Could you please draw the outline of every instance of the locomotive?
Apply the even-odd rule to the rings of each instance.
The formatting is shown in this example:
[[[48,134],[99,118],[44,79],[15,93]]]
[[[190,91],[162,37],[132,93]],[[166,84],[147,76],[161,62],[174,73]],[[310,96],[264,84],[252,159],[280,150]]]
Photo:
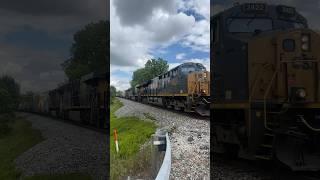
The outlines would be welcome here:
[[[173,108],[177,110],[182,110],[186,112],[196,112],[203,116],[210,116],[210,74],[203,65],[199,63],[188,62],[180,65],[163,74],[156,77],[138,85],[125,91],[125,98],[133,100],[140,102],[162,106],[168,108]]]
[[[19,109],[24,111],[48,115],[66,120],[77,121],[81,123],[93,126],[104,129],[108,127],[108,123],[107,119],[108,115],[108,107],[109,101],[107,95],[108,84],[106,79],[107,75],[106,73],[91,73],[84,76],[79,79],[67,82],[52,90],[38,94],[30,95],[26,95],[22,97]]]
[[[245,3],[236,5],[211,17],[211,65],[213,82],[211,95],[213,100],[210,108],[213,117],[212,126],[214,151],[252,160],[267,161],[273,160],[282,164],[294,171],[318,171],[320,167],[320,98],[319,67],[320,54],[319,50],[320,44],[320,36],[308,27],[307,20],[292,7],[281,5],[270,5],[263,3]]]

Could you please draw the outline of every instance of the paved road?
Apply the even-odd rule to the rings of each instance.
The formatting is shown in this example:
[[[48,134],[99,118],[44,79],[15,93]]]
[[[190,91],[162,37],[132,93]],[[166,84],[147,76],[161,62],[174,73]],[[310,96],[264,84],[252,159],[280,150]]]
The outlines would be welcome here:
[[[23,116],[32,123],[33,128],[40,130],[45,140],[25,152],[15,160],[16,167],[22,171],[23,175],[45,174],[78,172],[87,173],[98,179],[106,180],[107,174],[107,135],[90,130],[70,124],[59,121],[46,117],[25,113],[19,113],[18,115]]]

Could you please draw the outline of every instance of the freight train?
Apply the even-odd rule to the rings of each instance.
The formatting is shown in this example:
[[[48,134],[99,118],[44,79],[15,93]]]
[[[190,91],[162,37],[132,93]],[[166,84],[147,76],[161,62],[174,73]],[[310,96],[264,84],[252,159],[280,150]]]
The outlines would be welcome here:
[[[79,79],[70,81],[61,85],[55,89],[43,93],[37,94],[29,94],[22,96],[21,101],[19,108],[22,111],[37,113],[41,114],[48,115],[66,120],[77,121],[84,124],[93,126],[104,129],[108,127],[108,108],[109,102],[107,94],[108,86],[106,73],[91,73],[84,76]]]
[[[211,17],[211,48],[212,94],[211,112],[213,117],[212,126],[214,151],[252,160],[266,161],[273,160],[295,171],[318,171],[320,167],[320,84],[319,79],[320,71],[320,36],[308,27],[307,20],[292,7],[280,5],[270,5],[262,3],[238,4]]]
[[[210,116],[210,74],[202,64],[189,62],[188,63],[184,63],[176,67],[165,73],[138,85],[125,91],[125,98],[133,100],[140,102],[162,106],[168,108],[173,108],[177,110],[182,110],[186,112],[196,112],[203,116]]]

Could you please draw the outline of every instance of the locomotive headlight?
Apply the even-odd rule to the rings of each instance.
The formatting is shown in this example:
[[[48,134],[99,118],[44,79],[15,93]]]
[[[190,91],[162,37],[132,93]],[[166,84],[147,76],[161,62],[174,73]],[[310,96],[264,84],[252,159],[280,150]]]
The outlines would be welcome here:
[[[307,51],[309,51],[310,47],[310,35],[308,34],[303,34],[301,35],[301,39],[302,45],[301,46],[302,50]]]
[[[296,91],[296,95],[300,98],[305,98],[306,97],[306,93],[305,89],[299,89]]]
[[[307,35],[302,35],[301,40],[303,43],[310,41],[309,40],[309,36]]]
[[[309,44],[307,43],[303,43],[301,47],[302,49],[302,50],[306,51],[309,50]]]

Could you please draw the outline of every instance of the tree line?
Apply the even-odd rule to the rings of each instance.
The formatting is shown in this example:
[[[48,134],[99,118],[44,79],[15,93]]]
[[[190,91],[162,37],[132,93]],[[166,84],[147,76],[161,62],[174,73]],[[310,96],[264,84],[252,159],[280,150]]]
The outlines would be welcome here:
[[[4,75],[0,77],[0,114],[7,113],[11,113],[16,109],[18,108],[20,97],[20,86],[15,80],[15,79],[7,75]]]
[[[73,43],[70,49],[71,56],[63,63],[61,65],[65,73],[70,80],[77,79],[81,78],[82,76],[92,72],[99,73],[103,73],[107,72],[109,61],[109,36],[107,36],[109,33],[109,28],[110,24],[109,21],[100,21],[95,23],[91,23],[87,25],[82,29],[75,33],[73,37]]]
[[[156,59],[152,58],[153,59],[149,59],[145,64],[143,68],[140,68],[134,71],[132,76],[132,80],[130,82],[131,87],[134,88],[136,85],[141,84],[147,81],[148,80],[152,79],[157,76],[158,76],[167,72],[169,68],[168,62],[165,60],[161,58]],[[119,91],[117,91],[116,87],[112,86],[110,86],[110,97],[113,98],[116,96],[121,94],[121,92]]]

